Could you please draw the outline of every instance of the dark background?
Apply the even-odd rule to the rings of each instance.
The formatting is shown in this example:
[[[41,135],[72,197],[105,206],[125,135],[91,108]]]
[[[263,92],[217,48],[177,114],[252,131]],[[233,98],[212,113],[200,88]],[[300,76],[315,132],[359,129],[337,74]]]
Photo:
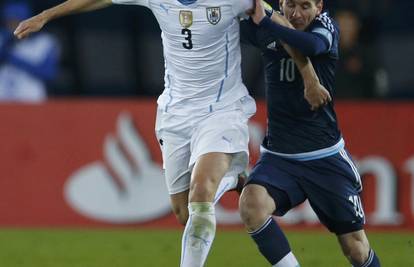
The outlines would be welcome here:
[[[72,96],[105,96],[128,97],[157,96],[162,92],[164,83],[163,77],[164,71],[160,30],[150,10],[139,6],[115,6],[91,13],[75,15],[53,21],[46,26],[45,30],[55,35],[60,42],[62,54],[59,75],[48,86],[48,94],[53,97]],[[341,46],[341,61],[338,68],[336,96],[340,99],[406,99],[414,96],[414,76],[412,72],[414,65],[414,22],[413,17],[414,1],[410,0],[391,1],[387,0],[327,0],[324,5],[331,15],[342,22],[342,38],[353,40]],[[263,73],[260,54],[256,49],[242,45],[243,63],[243,78],[251,93],[258,98],[263,97]],[[29,1],[35,13],[63,2],[55,0],[34,0]],[[277,1],[272,1],[272,6],[277,7]]]

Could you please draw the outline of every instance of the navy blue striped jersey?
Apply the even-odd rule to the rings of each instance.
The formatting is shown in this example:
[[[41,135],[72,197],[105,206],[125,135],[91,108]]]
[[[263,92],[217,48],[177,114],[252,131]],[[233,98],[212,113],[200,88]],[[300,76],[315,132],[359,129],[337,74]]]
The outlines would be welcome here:
[[[333,102],[315,111],[311,111],[310,106],[304,97],[304,85],[303,80],[293,60],[283,48],[278,40],[263,38],[260,28],[250,20],[241,22],[241,40],[260,48],[264,59],[265,69],[265,83],[268,121],[266,137],[263,143],[264,148],[271,151],[286,154],[295,154],[318,151],[333,147],[342,141]],[[324,13],[316,17],[305,31],[316,35],[329,43],[327,50],[315,56],[309,56],[321,83],[333,97],[336,64],[339,57],[338,52],[339,30],[337,24]]]

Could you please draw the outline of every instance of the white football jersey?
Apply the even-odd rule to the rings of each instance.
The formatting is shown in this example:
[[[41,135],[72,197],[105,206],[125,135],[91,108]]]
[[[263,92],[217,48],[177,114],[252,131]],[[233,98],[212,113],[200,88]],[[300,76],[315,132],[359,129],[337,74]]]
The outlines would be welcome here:
[[[210,112],[230,104],[249,94],[242,82],[241,73],[241,58],[239,36],[239,19],[253,4],[253,0],[180,0],[123,0],[112,0],[117,4],[132,4],[146,6],[152,11],[156,18],[162,31],[162,38],[165,62],[165,88],[158,100],[159,107],[170,113],[186,115],[190,112]],[[190,1],[194,3],[186,4],[180,3]]]

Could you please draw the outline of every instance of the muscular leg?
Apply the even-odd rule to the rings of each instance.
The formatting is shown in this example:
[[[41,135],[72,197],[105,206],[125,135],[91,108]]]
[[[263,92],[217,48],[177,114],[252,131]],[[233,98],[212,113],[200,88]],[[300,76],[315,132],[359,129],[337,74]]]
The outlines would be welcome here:
[[[273,266],[280,267],[298,267],[299,265],[295,257],[291,251],[290,247],[286,238],[282,231],[272,217],[273,212],[276,210],[276,204],[272,197],[270,197],[264,186],[253,184],[249,184],[244,188],[240,198],[239,205],[242,219],[249,233],[257,245],[259,250],[262,254]]]
[[[209,153],[201,156],[197,161],[192,172],[189,195],[189,203],[188,207],[189,213],[189,218],[183,235],[182,244],[181,267],[203,267],[215,235],[216,223],[215,212],[213,203],[219,183],[230,167],[232,159],[231,155],[223,153]]]
[[[262,186],[254,184],[248,184],[243,190],[239,202],[241,217],[243,221],[248,232],[253,232],[261,227],[265,222],[272,214],[276,210],[276,205],[274,201],[268,194],[265,188]]]
[[[368,267],[379,267],[380,265],[379,261],[374,252],[370,247],[368,240],[365,234],[364,230],[362,230],[353,232],[337,236],[339,242],[341,246],[343,252],[351,264],[355,267],[361,267],[359,266]]]
[[[185,226],[187,222],[188,218],[188,210],[189,190],[172,195],[170,195],[170,199],[173,213],[174,213],[179,223]],[[215,196],[214,203],[215,205],[219,201],[220,197],[227,191],[235,186],[237,188],[232,190],[238,190],[242,185],[236,183],[244,183],[244,178],[241,179],[237,177],[224,177],[221,182],[219,186],[220,193],[217,191]]]
[[[228,170],[231,164],[232,158],[231,154],[219,153],[209,153],[201,156],[197,161],[192,172],[189,197],[189,202],[212,202],[214,198],[218,186],[221,180],[224,176]]]
[[[170,196],[171,203],[173,212],[175,215],[179,223],[183,225],[186,225],[188,218],[188,198],[189,190],[186,190],[186,191],[175,194]]]

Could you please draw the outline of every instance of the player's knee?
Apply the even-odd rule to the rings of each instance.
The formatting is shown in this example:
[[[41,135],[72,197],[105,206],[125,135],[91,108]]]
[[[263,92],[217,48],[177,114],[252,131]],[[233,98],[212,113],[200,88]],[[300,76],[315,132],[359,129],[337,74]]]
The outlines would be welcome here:
[[[248,231],[253,231],[260,227],[267,218],[271,214],[266,207],[266,202],[263,197],[264,196],[258,195],[252,191],[247,188],[245,189],[240,197],[239,202],[240,215]]]
[[[188,208],[183,206],[175,206],[177,207],[173,207],[173,211],[179,223],[183,225],[186,225],[189,215],[188,210]]]
[[[206,177],[202,179],[195,179],[195,181],[191,182],[190,187],[189,198],[190,202],[213,202],[216,191],[215,193],[215,188],[217,187],[216,182],[215,180],[208,177]]]
[[[353,247],[348,249],[346,254],[345,255],[350,261],[352,264],[356,264],[360,265],[364,263],[367,259],[369,254],[369,247],[363,246],[362,244],[358,244]]]

